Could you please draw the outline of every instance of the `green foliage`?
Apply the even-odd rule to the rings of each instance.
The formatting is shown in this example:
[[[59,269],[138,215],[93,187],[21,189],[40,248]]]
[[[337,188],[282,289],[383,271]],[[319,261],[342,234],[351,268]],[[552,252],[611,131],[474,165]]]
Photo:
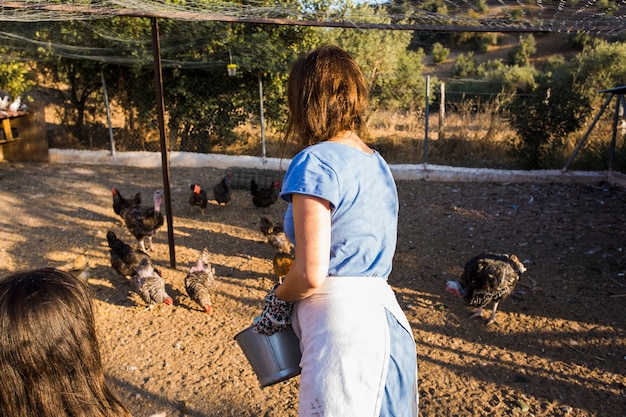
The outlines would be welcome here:
[[[409,52],[399,57],[396,68],[391,75],[383,77],[376,91],[372,92],[372,104],[376,107],[383,109],[394,109],[402,111],[414,111],[425,107],[426,85],[425,79],[423,76],[423,62],[424,54],[422,50],[415,52]]]
[[[564,64],[553,72],[539,74],[536,81],[536,86],[528,85],[519,89],[510,106],[509,119],[510,124],[516,131],[521,141],[516,146],[517,158],[523,168],[529,169],[548,168],[554,168],[556,164],[562,164],[563,149],[568,135],[580,128],[590,112],[590,108],[588,98],[574,87],[572,71],[568,64]]]
[[[476,61],[473,52],[469,52],[466,54],[460,54],[455,61],[452,72],[454,76],[462,78],[466,78],[474,76],[476,73]]]
[[[611,43],[601,40],[586,48],[582,53],[578,55],[575,61],[576,66],[575,83],[580,88],[595,94],[598,90],[612,88],[619,85],[626,85],[626,43],[616,42]]]
[[[448,58],[451,49],[444,47],[441,43],[437,42],[433,45],[432,53],[433,61],[437,64],[438,64],[444,61]]]
[[[527,35],[520,35],[518,43],[509,54],[509,62],[514,65],[519,65],[521,66],[530,64],[530,58],[536,51],[536,41],[532,33]]]
[[[0,62],[0,87],[14,99],[14,98],[23,94],[31,89],[35,84],[35,83],[31,76],[28,68],[24,63],[18,62]]]

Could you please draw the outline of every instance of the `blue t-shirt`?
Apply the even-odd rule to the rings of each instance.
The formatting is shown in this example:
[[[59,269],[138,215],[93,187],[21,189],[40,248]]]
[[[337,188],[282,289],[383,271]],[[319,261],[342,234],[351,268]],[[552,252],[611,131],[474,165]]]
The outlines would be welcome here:
[[[301,194],[319,197],[329,201],[331,205],[331,239],[329,276],[374,276],[387,278],[390,273],[397,240],[398,200],[396,185],[388,165],[378,152],[368,154],[352,147],[334,142],[322,142],[304,149],[294,157],[286,173],[281,190],[281,197],[289,203],[284,219],[285,233],[296,246],[291,201],[291,194]]]

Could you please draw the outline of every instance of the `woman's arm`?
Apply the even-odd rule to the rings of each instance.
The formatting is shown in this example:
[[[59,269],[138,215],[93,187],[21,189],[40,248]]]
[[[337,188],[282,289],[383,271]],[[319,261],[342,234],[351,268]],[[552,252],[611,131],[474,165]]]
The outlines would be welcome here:
[[[296,251],[294,263],[280,286],[276,290],[276,294],[282,301],[296,301],[306,298],[314,293],[318,287],[322,285],[328,273],[330,252],[330,229],[331,225],[330,214],[330,203],[326,200],[316,197],[299,194],[292,194],[292,205],[296,243]]]

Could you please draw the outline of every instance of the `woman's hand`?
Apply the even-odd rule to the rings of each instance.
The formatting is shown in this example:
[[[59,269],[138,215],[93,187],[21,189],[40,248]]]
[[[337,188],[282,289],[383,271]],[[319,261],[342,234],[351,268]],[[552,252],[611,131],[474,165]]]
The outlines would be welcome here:
[[[291,317],[294,308],[295,302],[287,302],[278,298],[275,291],[279,284],[276,284],[265,297],[265,301],[261,315],[259,316],[254,325],[257,331],[261,334],[268,335],[268,336],[291,327]]]

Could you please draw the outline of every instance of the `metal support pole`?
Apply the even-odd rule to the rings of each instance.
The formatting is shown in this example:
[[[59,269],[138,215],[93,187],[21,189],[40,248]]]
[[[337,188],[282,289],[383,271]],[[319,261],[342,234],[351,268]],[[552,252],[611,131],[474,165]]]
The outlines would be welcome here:
[[[426,81],[426,92],[425,115],[425,127],[424,150],[424,165],[428,164],[428,147],[429,125],[429,112],[430,90],[430,77],[428,74]]]
[[[605,102],[596,116],[585,134],[575,149],[562,170],[562,173],[566,171],[573,160],[586,141],[591,132],[603,113],[610,102],[613,96],[612,92]]]
[[[260,107],[260,119],[261,129],[262,151],[262,156],[263,162],[265,165],[266,159],[265,135],[264,105],[263,104],[264,99],[263,92],[262,77],[262,73],[259,69],[258,74],[259,95]]]
[[[159,35],[157,18],[151,18],[152,28],[152,43],[154,66],[157,112],[159,126],[163,181],[167,223],[168,237],[170,257],[170,267],[176,268],[175,250],[173,228],[172,208],[170,188],[170,183],[168,153],[168,149],[165,131],[163,87]]]
[[[115,163],[116,160],[116,155],[115,142],[113,133],[110,108],[108,96],[105,79],[103,71],[101,71],[101,78],[103,87],[103,91],[105,103],[106,113],[109,131],[112,158]]]

